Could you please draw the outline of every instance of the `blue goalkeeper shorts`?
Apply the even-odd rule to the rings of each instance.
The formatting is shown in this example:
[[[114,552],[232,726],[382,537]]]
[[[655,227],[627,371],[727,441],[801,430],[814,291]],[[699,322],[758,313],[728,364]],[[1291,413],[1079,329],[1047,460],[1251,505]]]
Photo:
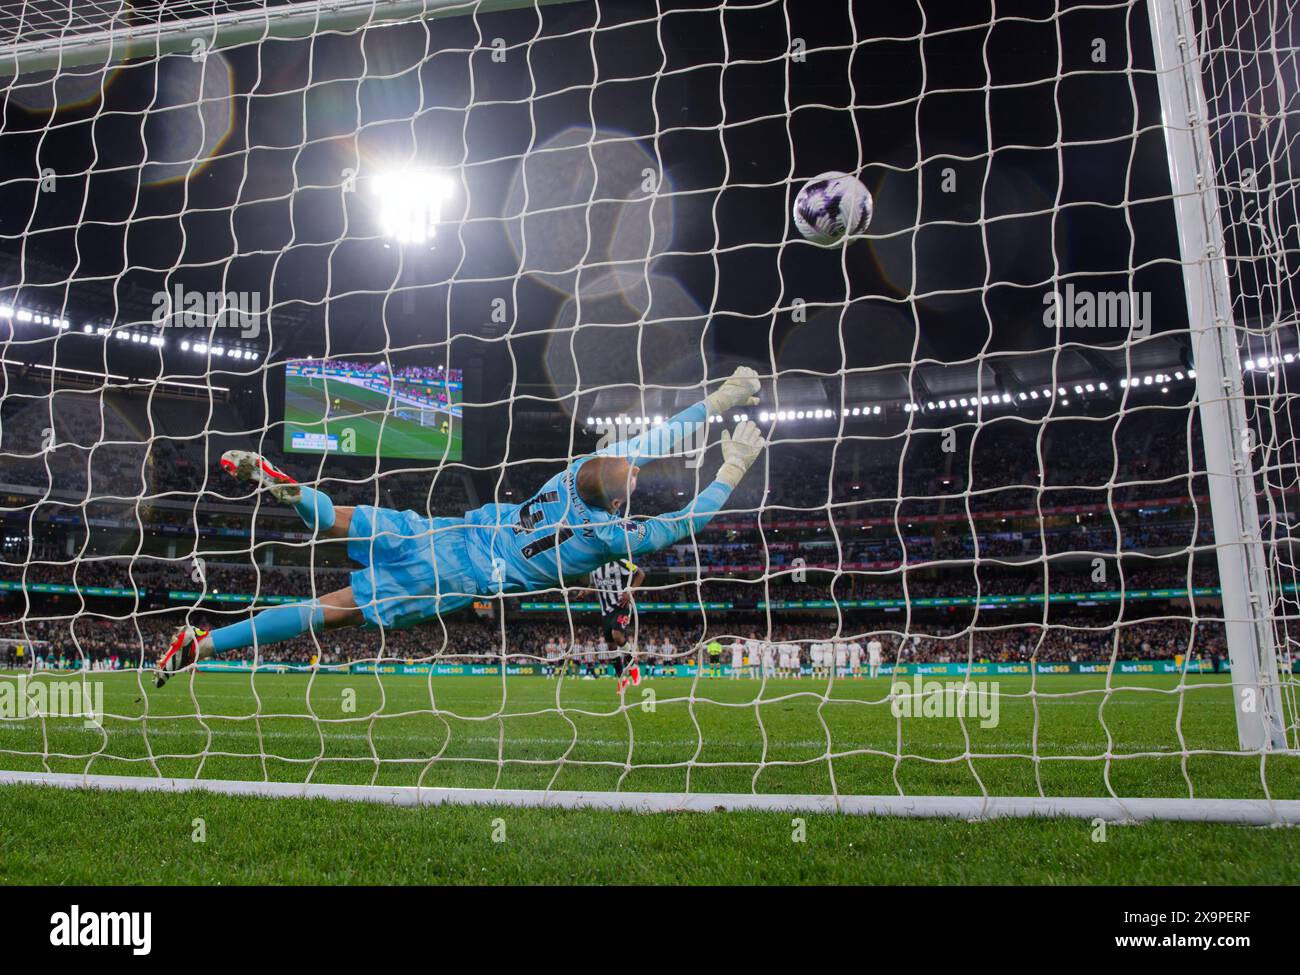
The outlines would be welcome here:
[[[465,522],[460,518],[445,517],[429,518],[409,510],[400,512],[382,507],[358,506],[353,511],[349,528],[348,556],[365,567],[350,574],[355,601],[370,625],[386,628],[411,626],[469,605],[480,591],[466,548]]]

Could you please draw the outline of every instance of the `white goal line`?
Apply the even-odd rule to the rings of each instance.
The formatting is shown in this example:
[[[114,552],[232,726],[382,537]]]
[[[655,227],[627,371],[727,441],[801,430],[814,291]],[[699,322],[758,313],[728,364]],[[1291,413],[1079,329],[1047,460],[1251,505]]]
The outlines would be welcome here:
[[[414,807],[446,805],[580,809],[647,813],[748,811],[977,820],[1012,818],[1077,818],[1118,823],[1158,821],[1200,821],[1255,826],[1300,825],[1300,800],[1148,798],[791,795],[775,794],[572,791],[448,788],[210,780],[105,775],[0,771],[0,786],[30,784],[72,789],[179,793],[202,792],[270,798],[313,798]]]

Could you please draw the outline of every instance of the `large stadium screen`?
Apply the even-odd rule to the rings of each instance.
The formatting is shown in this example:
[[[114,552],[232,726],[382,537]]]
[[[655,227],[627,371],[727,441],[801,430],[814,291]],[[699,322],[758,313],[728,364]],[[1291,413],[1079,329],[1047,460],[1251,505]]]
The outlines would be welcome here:
[[[285,368],[284,450],[291,453],[356,455],[366,457],[459,461],[462,457],[463,431],[462,397],[463,383],[460,371],[439,366],[407,366],[368,361],[303,359],[289,362]]]

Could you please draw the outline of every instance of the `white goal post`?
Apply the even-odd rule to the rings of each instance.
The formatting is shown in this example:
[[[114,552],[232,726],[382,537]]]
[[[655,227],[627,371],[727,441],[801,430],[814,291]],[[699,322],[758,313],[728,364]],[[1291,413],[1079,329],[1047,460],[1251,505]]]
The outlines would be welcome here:
[[[88,474],[81,496],[44,454],[56,454],[65,428],[80,426],[88,441],[73,444],[89,473],[95,450],[123,450],[118,465],[159,466],[200,444],[179,466],[191,471],[190,455],[215,470],[209,441],[242,435],[250,447],[277,449],[271,371],[295,356],[306,329],[282,330],[255,353],[239,346],[239,363],[262,398],[256,420],[233,404],[221,418],[247,423],[234,432],[214,418],[170,455],[152,452],[171,435],[148,419],[155,415],[150,382],[103,370],[28,360],[45,340],[20,331],[21,323],[52,329],[58,341],[81,334],[149,347],[138,320],[115,306],[84,322],[68,319],[76,288],[92,289],[115,275],[81,270],[79,249],[69,267],[37,269],[39,254],[28,255],[39,202],[26,225],[0,233],[0,407],[8,400],[12,413],[0,413],[0,487],[22,494],[30,525],[63,525],[38,554],[33,541],[16,541],[0,552],[0,683],[40,680],[34,651],[68,635],[80,681],[98,679],[83,652],[81,619],[108,617],[132,633],[136,660],[126,660],[144,712],[102,716],[140,749],[121,753],[102,723],[89,745],[59,743],[57,717],[45,713],[0,714],[0,784],[163,792],[203,791],[292,799],[295,796],[416,806],[467,803],[648,812],[744,810],[976,819],[1074,817],[1112,822],[1199,821],[1261,826],[1300,825],[1300,713],[1297,712],[1297,586],[1290,508],[1300,480],[1300,437],[1292,426],[1285,366],[1300,357],[1300,325],[1292,283],[1295,253],[1286,238],[1293,234],[1300,181],[1291,171],[1291,139],[1300,113],[1294,79],[1285,75],[1299,65],[1297,13],[1280,0],[1265,0],[1238,22],[1234,0],[1140,0],[1113,4],[1133,42],[1134,17],[1150,26],[1150,49],[1128,52],[1122,67],[1095,58],[1082,69],[1061,58],[1052,74],[1023,85],[1087,84],[1092,75],[1123,79],[1133,102],[1133,147],[1154,128],[1164,141],[1169,188],[1157,198],[1176,228],[1177,255],[1136,256],[1150,197],[1129,196],[1138,150],[1131,149],[1120,202],[1100,201],[1099,208],[1123,212],[1130,237],[1122,254],[1105,271],[1086,270],[1073,277],[1057,252],[1059,219],[1079,201],[1063,200],[1067,177],[1057,170],[1057,186],[1040,187],[1037,174],[1017,177],[1033,214],[1010,209],[990,215],[991,169],[999,153],[1092,149],[1110,137],[1067,135],[1058,117],[1054,145],[997,144],[994,112],[983,103],[986,146],[926,146],[922,136],[923,105],[981,90],[962,79],[932,90],[927,70],[918,71],[915,90],[894,98],[896,83],[872,78],[890,94],[874,103],[859,89],[860,58],[884,50],[891,57],[939,58],[949,32],[928,23],[897,36],[860,36],[855,0],[835,0],[853,34],[828,43],[793,36],[796,0],[700,7],[717,18],[720,63],[681,64],[667,54],[663,27],[676,13],[648,3],[642,21],[654,25],[660,60],[610,82],[646,82],[652,103],[624,128],[598,125],[601,17],[555,30],[589,42],[591,79],[559,87],[559,95],[586,88],[589,130],[579,124],[542,138],[535,70],[529,91],[506,94],[475,87],[472,47],[454,54],[465,61],[469,101],[465,121],[447,141],[462,140],[465,167],[473,154],[470,109],[508,105],[531,127],[524,146],[483,153],[484,164],[515,166],[510,204],[477,210],[467,202],[464,223],[480,230],[487,224],[511,247],[517,268],[481,272],[462,254],[438,273],[447,275],[445,338],[420,344],[390,325],[388,298],[421,290],[404,275],[436,265],[428,256],[398,262],[399,269],[382,289],[346,284],[318,301],[296,297],[288,303],[327,305],[365,292],[380,302],[376,359],[436,348],[453,363],[451,282],[490,286],[509,296],[515,321],[523,283],[561,296],[546,335],[543,368],[555,385],[557,409],[570,412],[569,453],[557,457],[527,428],[534,387],[507,389],[492,414],[506,426],[506,455],[497,463],[459,465],[470,497],[489,483],[495,495],[481,501],[518,501],[615,426],[658,423],[697,388],[717,389],[713,319],[737,319],[755,330],[752,358],[763,378],[763,403],[720,420],[768,423],[770,441],[793,449],[823,449],[833,469],[828,475],[796,462],[761,461],[715,527],[719,538],[694,534],[657,568],[661,577],[640,596],[639,627],[673,647],[656,674],[668,689],[659,706],[678,708],[692,739],[658,741],[637,724],[651,700],[619,698],[617,735],[590,734],[598,748],[583,751],[593,717],[588,701],[563,698],[568,677],[552,671],[544,702],[519,704],[522,679],[538,681],[553,661],[540,646],[560,630],[566,663],[589,659],[585,676],[597,680],[593,640],[599,632],[591,610],[570,590],[518,594],[520,608],[496,609],[495,657],[481,664],[493,701],[465,709],[438,691],[444,676],[472,675],[479,647],[459,648],[449,630],[435,620],[426,648],[376,635],[371,649],[350,658],[327,634],[310,634],[310,663],[264,656],[260,646],[230,671],[247,678],[237,706],[203,690],[204,672],[177,678],[164,690],[175,697],[155,705],[150,683],[158,622],[182,610],[217,626],[270,599],[287,602],[275,587],[300,574],[313,596],[330,589],[314,575],[339,570],[308,552],[300,526],[278,523],[266,537],[248,528],[248,542],[204,547],[199,505],[209,505],[219,519],[262,518],[269,503],[219,497],[212,486],[220,476],[202,471],[194,478],[206,500],[178,500],[174,483],[140,498],[116,522],[104,512],[127,494],[117,489],[96,496]],[[600,0],[294,0],[282,4],[229,0],[219,12],[152,21],[129,16],[0,25],[0,98],[26,83],[36,86],[65,73],[160,61],[271,43],[311,42],[317,35],[362,36],[424,21],[533,11],[541,35],[545,10],[600,6]],[[992,341],[993,329],[1012,313],[993,308],[998,288],[1052,293],[1109,273],[1125,281],[1129,296],[1140,273],[1174,262],[1180,274],[1187,326],[1169,325],[1166,347],[1147,335],[1128,336],[1099,353],[1088,338],[1059,332],[1032,356]],[[823,170],[875,175],[877,219],[866,240],[822,252],[815,285],[827,290],[807,302],[790,262],[813,248],[798,239],[783,201],[786,237],[743,242],[728,232],[729,219],[743,228],[751,189],[766,204]],[[963,672],[947,731],[935,738],[906,736],[895,683],[857,696],[845,676],[847,648],[885,634],[895,675]],[[788,143],[789,169],[776,178],[734,146],[724,95],[727,71],[780,63],[785,76],[779,114],[769,105],[745,122],[770,123],[778,114]],[[1056,501],[1072,481],[1053,482],[1046,461],[1050,428],[1095,395],[1093,413],[1080,415],[1108,432],[1114,455],[1097,461],[1104,468],[1096,499]],[[1017,415],[1031,434],[1023,461],[1033,502],[1005,502],[1005,513],[977,486],[976,440],[1001,416]],[[287,458],[302,465],[302,479],[348,491],[347,504],[375,504],[381,477],[432,481],[449,465],[382,467],[341,476],[328,455]],[[1050,271],[1027,282],[1007,272],[989,254],[1002,244],[991,242],[1002,224],[1029,216],[1047,222]],[[1122,457],[1120,426],[1152,418],[1152,453],[1171,414],[1171,429],[1185,438],[1185,472],[1165,475]],[[975,674],[1024,676],[1024,685],[1002,693],[1020,729],[1006,738],[984,737],[967,705]],[[750,685],[710,680],[739,664],[719,664],[705,647],[779,646],[798,679],[783,684],[750,662],[744,675],[762,683],[758,698],[736,698]],[[925,323],[943,320],[945,302],[971,299],[991,338],[946,360],[924,336]],[[788,36],[779,55],[732,58],[727,17],[779,10]],[[332,679],[331,667],[365,676],[379,699],[370,716],[317,714],[320,685]],[[957,251],[980,250],[975,284],[923,268],[922,231],[958,227],[975,231],[950,250],[938,249],[928,258],[937,264]],[[792,103],[798,71],[807,53],[843,60],[847,105],[814,94]],[[720,174],[702,165],[677,190],[664,175],[680,134],[714,137]],[[819,150],[810,165],[795,146],[799,112],[839,113],[839,157]],[[915,145],[879,147],[887,160],[873,158],[870,113],[914,112]],[[904,462],[954,432],[966,453],[927,468],[933,496],[917,496]],[[772,296],[757,286],[730,304],[719,281],[738,254],[779,281]],[[0,186],[43,180],[41,144],[61,134],[56,111],[33,130],[0,126],[0,149],[36,133],[38,159],[30,175],[0,175]],[[1127,532],[1146,515],[1145,502],[1159,510],[1187,509],[1170,516],[1173,537],[1125,549]],[[974,179],[979,198],[967,211],[932,212],[948,190],[934,191],[923,180]],[[64,285],[62,309],[43,313],[18,307],[32,280]],[[1059,794],[1051,770],[1100,767],[1095,794]],[[485,333],[484,345],[504,344],[514,384],[530,349],[507,327]],[[486,769],[491,787],[424,784],[439,763],[476,773]],[[878,793],[844,788],[836,764],[859,761],[886,784]],[[760,780],[825,767],[824,791],[789,791]],[[897,336],[866,344],[846,334],[868,320],[863,304],[897,327]],[[671,499],[680,500],[709,483],[689,464],[658,487]],[[1168,761],[1174,769],[1153,794],[1124,771],[1147,761]],[[382,671],[414,688],[417,706],[390,716]],[[92,551],[91,524],[127,533],[115,562]],[[179,582],[140,584],[136,564],[174,562],[183,571]],[[97,401],[88,411],[58,419],[55,401],[61,390],[76,388]],[[809,706],[808,726],[791,731],[763,707],[788,702]],[[702,122],[689,114],[703,78],[718,93],[718,117]],[[143,511],[171,526],[181,543],[161,555],[145,550],[155,544]],[[77,582],[78,566],[100,561],[131,570],[120,580]],[[1144,667],[1169,640],[1170,684],[1143,684]],[[1137,397],[1186,381],[1182,405],[1134,405]],[[612,788],[565,787],[570,769],[616,775]],[[825,593],[790,592],[805,561],[819,565]],[[886,716],[884,738],[856,739],[862,728],[842,715]],[[1157,91],[1161,122],[1143,129],[1138,88]],[[1109,600],[1121,607],[1108,631],[1098,637],[1087,614]],[[1161,714],[1159,733],[1130,741],[1132,714]],[[470,415],[475,403],[457,399],[455,439],[475,440]],[[42,468],[50,481],[6,480],[5,462]],[[1061,580],[1080,566],[1105,564],[1090,589]],[[570,233],[552,263],[533,246],[545,234]],[[536,731],[535,740],[512,739],[519,720],[555,721],[547,734]],[[743,769],[750,791],[697,787]],[[1167,631],[1157,618],[1125,615],[1133,606],[1173,606]],[[989,769],[1015,761],[1016,792],[1003,792]],[[800,353],[831,349],[839,359],[837,369],[797,359]],[[449,412],[419,405],[418,427],[438,428]],[[624,787],[682,771],[685,787]],[[285,711],[287,693],[265,695],[269,680],[293,689],[303,710]],[[1014,589],[1014,570],[1041,569],[1036,589]],[[419,91],[415,108],[394,110],[413,134],[426,97]],[[1200,669],[1220,629],[1227,662]],[[334,759],[347,774],[362,769],[348,783],[316,777]],[[662,210],[680,203],[697,226],[684,231]],[[87,599],[116,599],[135,610],[103,615]],[[744,727],[750,740],[735,742],[721,723],[750,714]],[[166,613],[145,606],[134,588],[166,594]],[[216,152],[208,143],[187,161],[187,180]],[[1077,528],[1085,542],[1061,552],[1049,541]],[[558,169],[534,180],[529,161],[551,155]],[[985,75],[983,97],[1023,84]],[[408,494],[427,505],[429,518],[449,514],[435,508],[432,487]],[[631,375],[608,380],[598,370],[632,359]],[[317,136],[303,136],[289,171],[293,191],[300,190],[297,155]],[[121,390],[150,402],[137,417],[118,396]],[[702,322],[687,344],[674,346],[682,322]],[[394,759],[384,736],[394,719],[411,722],[394,738]],[[937,526],[931,544],[920,525],[957,525],[942,544]],[[754,608],[743,620],[731,600],[742,589]],[[510,628],[546,630],[525,648]],[[69,568],[72,583],[47,582],[41,572]],[[78,600],[81,609],[45,608],[42,598]],[[782,485],[795,482],[812,503],[783,496]],[[953,626],[924,614],[937,607],[954,610]],[[206,369],[227,368],[208,339]],[[682,105],[682,123],[671,117],[664,89]],[[418,776],[418,785],[392,784],[390,771]],[[798,651],[812,652],[812,680],[805,679]],[[504,786],[508,771],[542,787]],[[16,667],[2,655],[10,646],[28,651]],[[1011,607],[1041,617],[1014,620],[997,614]],[[49,442],[34,446],[35,433],[49,416]],[[323,356],[362,358],[323,342]],[[248,769],[248,777],[212,773],[208,767]],[[1177,535],[1178,517],[1191,518],[1191,537]],[[528,229],[528,218],[552,221],[540,234]],[[226,207],[233,236],[241,201]],[[1071,741],[1072,729],[1088,724],[1088,741]],[[340,251],[352,226],[324,245]],[[791,606],[817,613],[783,622]],[[1068,14],[1059,10],[1043,21],[1058,29]],[[1184,341],[1187,359],[1180,362],[1168,351]],[[994,516],[1035,527],[1011,531]],[[213,564],[233,581],[209,582]],[[795,337],[783,344],[774,339],[779,325]],[[285,565],[273,564],[282,549],[295,549]],[[962,165],[982,166],[982,176],[968,178]],[[428,51],[413,60],[418,70],[434,59]],[[995,10],[983,42],[1001,25]],[[914,550],[924,551],[922,569],[913,571]],[[590,335],[588,357],[573,340]],[[796,329],[812,316],[821,331]],[[1210,527],[1197,492],[1207,492]],[[1244,195],[1255,210],[1237,217]],[[171,743],[200,741],[198,753]],[[235,253],[207,262],[229,267]],[[1219,733],[1232,724],[1236,747]],[[468,745],[462,755],[453,746],[459,733]],[[301,357],[322,356],[322,347],[304,349]],[[185,549],[185,530],[194,529],[193,548]],[[1078,616],[1058,616],[1054,600]],[[864,432],[866,417],[887,418]],[[1252,133],[1233,143],[1236,125]]]
[[[1210,118],[1202,80],[1206,70],[1199,52],[1191,0],[1148,0],[1171,182],[1180,240],[1206,461],[1228,646],[1231,659],[1239,741],[1243,751],[1288,748],[1272,617],[1273,606],[1260,523],[1242,370],[1234,319],[1218,193],[1220,183],[1209,136]]]

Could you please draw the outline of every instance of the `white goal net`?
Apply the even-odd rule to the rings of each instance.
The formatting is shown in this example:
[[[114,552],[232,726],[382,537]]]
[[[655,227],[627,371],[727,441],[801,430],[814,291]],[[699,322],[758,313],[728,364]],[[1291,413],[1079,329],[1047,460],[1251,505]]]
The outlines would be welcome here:
[[[1295,294],[1297,14],[1278,0],[941,3],[575,0],[90,3],[0,1],[0,782],[203,787],[409,801],[532,802],[657,809],[766,807],[937,814],[1299,821],[1295,404],[1288,380],[1300,370]],[[472,510],[520,535],[537,529],[543,484],[577,459],[654,429],[715,391],[739,367],[760,377],[758,401],[718,410],[667,457],[646,463],[620,517],[669,520],[715,481],[723,432],[756,422],[768,444],[716,515],[616,573],[529,585],[503,564],[477,589],[434,539]],[[346,512],[387,509],[443,559],[442,586],[471,596],[374,626],[335,626],[331,608],[382,539],[334,537],[221,466],[226,451],[255,452]],[[827,171],[856,175],[875,204],[866,233],[832,248],[802,239],[790,214],[799,187]],[[215,653],[156,687],[155,672],[182,625],[211,632]],[[590,530],[562,523],[541,552]],[[428,586],[425,568],[406,562],[402,586]]]

